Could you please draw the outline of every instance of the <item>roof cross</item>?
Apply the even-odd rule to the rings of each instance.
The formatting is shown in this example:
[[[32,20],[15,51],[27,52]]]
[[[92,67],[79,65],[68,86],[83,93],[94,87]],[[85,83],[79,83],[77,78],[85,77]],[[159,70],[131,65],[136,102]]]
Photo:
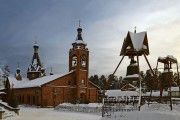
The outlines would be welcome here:
[[[81,20],[79,20],[79,27],[81,27]]]
[[[136,33],[136,25],[134,28],[134,33]]]
[[[38,37],[39,36],[35,35],[35,44],[37,44],[37,41]]]
[[[17,65],[18,63],[18,69],[20,65],[20,64],[18,61]]]
[[[52,72],[52,66],[51,68],[51,74]]]

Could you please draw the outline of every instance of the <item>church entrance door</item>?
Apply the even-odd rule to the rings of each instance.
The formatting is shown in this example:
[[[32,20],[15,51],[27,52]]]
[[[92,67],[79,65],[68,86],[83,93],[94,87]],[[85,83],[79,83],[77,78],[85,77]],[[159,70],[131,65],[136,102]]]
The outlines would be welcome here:
[[[80,97],[81,95],[81,103],[85,103],[86,101],[85,102],[86,98],[85,100],[86,97],[84,93],[81,93]]]

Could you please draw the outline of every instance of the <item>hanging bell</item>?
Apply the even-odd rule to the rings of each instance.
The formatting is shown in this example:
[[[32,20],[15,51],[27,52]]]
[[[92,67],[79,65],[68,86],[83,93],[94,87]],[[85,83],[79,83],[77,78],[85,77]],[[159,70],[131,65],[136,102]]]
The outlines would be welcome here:
[[[137,62],[134,60],[134,57],[131,57],[130,65],[127,67],[126,77],[125,75],[124,80],[126,80],[130,83],[133,83],[133,81],[139,81],[139,70]]]

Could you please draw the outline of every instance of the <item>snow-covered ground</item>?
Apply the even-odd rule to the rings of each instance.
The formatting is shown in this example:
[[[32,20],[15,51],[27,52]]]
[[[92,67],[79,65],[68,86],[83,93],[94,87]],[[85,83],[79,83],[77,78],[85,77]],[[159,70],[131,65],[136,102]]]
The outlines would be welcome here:
[[[19,116],[9,117],[4,120],[101,120],[101,116],[99,115],[86,114],[82,113],[68,112],[57,111],[52,108],[35,108],[25,107],[21,107],[20,114]]]
[[[111,116],[107,117],[103,117],[102,120],[180,120],[180,105],[173,105],[173,109],[171,112],[170,109],[169,105],[165,104],[167,105],[159,104],[152,104],[148,106],[147,104],[141,107],[141,111],[127,112],[117,112],[111,113]]]
[[[63,103],[64,104],[60,104],[54,108],[56,109],[54,110],[61,111],[68,111],[79,112],[91,114],[97,114],[101,115],[102,113],[101,114],[102,110],[102,103],[96,103],[82,104],[77,104]]]
[[[102,118],[101,115],[96,115],[88,113],[79,112],[75,112],[63,111],[55,110],[52,108],[39,108],[25,107],[21,107],[20,114],[19,116],[9,117],[4,120],[180,120],[180,105],[173,105],[173,109],[171,112],[168,104],[159,104],[155,103],[157,104],[144,105],[141,107],[141,111],[127,112],[117,112],[111,113],[111,116]]]

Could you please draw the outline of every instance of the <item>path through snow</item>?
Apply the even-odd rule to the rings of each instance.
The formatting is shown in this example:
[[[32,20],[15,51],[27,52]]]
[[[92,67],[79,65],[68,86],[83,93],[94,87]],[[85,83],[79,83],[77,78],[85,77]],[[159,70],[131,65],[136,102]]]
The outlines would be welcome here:
[[[18,116],[6,118],[5,120],[101,120],[101,116],[89,114],[79,113],[62,112],[53,110],[53,108],[28,108],[22,107],[20,111],[20,115]]]

